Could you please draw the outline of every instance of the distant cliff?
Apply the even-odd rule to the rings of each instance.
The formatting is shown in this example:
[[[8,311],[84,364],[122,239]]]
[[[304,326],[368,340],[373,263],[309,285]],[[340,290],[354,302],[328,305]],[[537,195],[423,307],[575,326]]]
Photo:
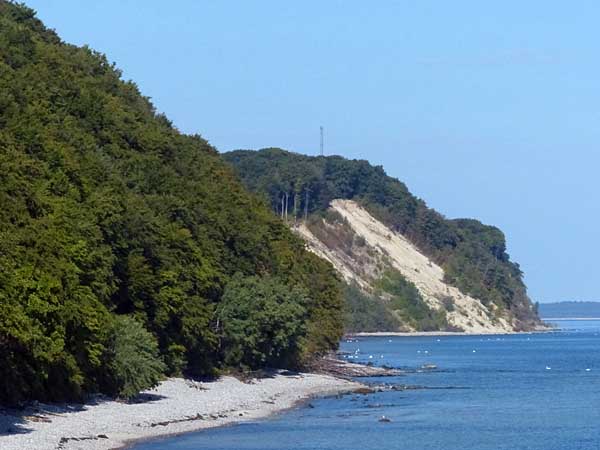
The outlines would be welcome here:
[[[471,219],[450,220],[430,208],[421,200],[412,195],[403,183],[386,175],[383,168],[370,165],[367,161],[346,159],[338,156],[311,157],[275,149],[266,149],[259,151],[236,151],[224,154],[224,158],[234,166],[246,187],[262,195],[275,211],[304,238],[310,249],[333,264],[346,282],[346,327],[347,331],[404,330],[449,330],[475,332],[496,332],[530,330],[541,324],[536,311],[527,295],[519,266],[511,261],[507,253],[504,235],[500,230]]]

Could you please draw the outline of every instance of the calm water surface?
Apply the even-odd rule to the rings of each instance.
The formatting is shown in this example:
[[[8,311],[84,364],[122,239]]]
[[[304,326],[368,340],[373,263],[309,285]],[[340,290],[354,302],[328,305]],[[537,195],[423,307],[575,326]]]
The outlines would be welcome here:
[[[268,420],[201,432],[139,445],[135,450],[287,450],[300,449],[323,450],[383,450],[387,449],[502,450],[600,450],[600,322],[582,322],[560,321],[563,330],[555,333],[480,337],[481,336],[364,338],[357,342],[344,342],[340,348],[357,356],[351,360],[409,369],[409,374],[399,377],[366,379],[371,383],[388,383],[421,386],[415,390],[389,391],[363,396],[355,395],[312,401],[314,408],[302,407]],[[423,364],[435,364],[439,369],[432,371],[419,371]],[[377,421],[383,414],[393,421],[385,424]]]

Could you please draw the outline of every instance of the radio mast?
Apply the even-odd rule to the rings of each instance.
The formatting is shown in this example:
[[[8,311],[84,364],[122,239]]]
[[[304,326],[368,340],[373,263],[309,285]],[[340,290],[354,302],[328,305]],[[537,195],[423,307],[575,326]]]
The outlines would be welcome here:
[[[324,130],[323,126],[320,126],[320,155],[323,156],[324,156]]]

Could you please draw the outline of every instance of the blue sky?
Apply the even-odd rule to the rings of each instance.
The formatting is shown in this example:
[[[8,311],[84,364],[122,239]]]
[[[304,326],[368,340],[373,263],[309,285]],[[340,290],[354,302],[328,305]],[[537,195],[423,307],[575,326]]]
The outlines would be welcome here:
[[[567,299],[599,299],[596,262],[600,251],[596,228],[599,219],[597,170],[600,165],[600,27],[600,2],[594,1],[394,1],[177,1],[105,0],[98,2],[67,0],[32,0],[25,2],[67,42],[87,45],[104,53],[123,70],[124,78],[135,80],[142,92],[184,132],[201,134],[220,150],[277,146],[308,154],[318,153],[320,124],[325,128],[325,153],[365,159],[384,166],[388,173],[403,180],[415,194],[449,217],[473,217],[500,227],[507,234],[510,256],[522,265],[531,297],[539,302]]]

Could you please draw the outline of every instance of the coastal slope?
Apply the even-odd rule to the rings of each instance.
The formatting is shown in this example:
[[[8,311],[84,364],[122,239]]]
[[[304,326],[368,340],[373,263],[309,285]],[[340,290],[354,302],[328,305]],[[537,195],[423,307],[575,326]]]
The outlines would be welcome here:
[[[309,156],[274,148],[258,150],[240,150],[224,153],[224,157],[235,169],[247,188],[261,195],[285,223],[301,235],[311,250],[332,263],[344,279],[345,327],[347,332],[379,332],[442,331],[480,333],[530,331],[542,326],[535,307],[529,299],[520,266],[509,258],[504,234],[497,228],[472,219],[449,219],[431,208],[422,200],[413,195],[401,181],[387,175],[383,168],[362,160],[350,160],[340,156]]]
[[[331,262],[348,283],[356,283],[368,292],[376,282],[376,278],[382,267],[387,266],[396,270],[411,283],[414,284],[428,307],[436,311],[444,311],[448,325],[454,329],[472,333],[503,333],[513,331],[514,327],[508,314],[499,312],[494,305],[485,306],[481,301],[462,292],[444,281],[444,272],[442,268],[418,250],[410,241],[400,234],[392,231],[354,201],[337,199],[331,202],[330,210],[343,217],[345,223],[354,235],[354,240],[359,240],[363,242],[359,252],[351,246],[344,252],[327,240],[322,241],[303,223],[295,228],[308,244],[308,248]],[[370,265],[371,270],[364,270]],[[381,295],[385,302],[385,295]]]

